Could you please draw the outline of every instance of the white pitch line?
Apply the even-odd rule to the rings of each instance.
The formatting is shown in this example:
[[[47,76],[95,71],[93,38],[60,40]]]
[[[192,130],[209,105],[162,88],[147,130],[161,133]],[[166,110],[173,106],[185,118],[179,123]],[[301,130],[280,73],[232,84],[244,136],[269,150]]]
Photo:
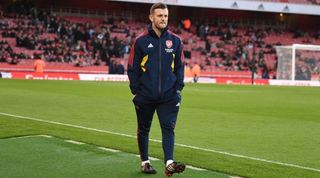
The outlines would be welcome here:
[[[121,151],[119,150],[117,150],[104,147],[97,147],[100,149],[106,151],[116,153]]]
[[[269,163],[283,166],[295,168],[312,171],[316,172],[320,172],[320,169],[302,166],[294,164],[270,160],[248,156],[231,153],[227,152],[210,149],[204,148],[188,145],[176,143],[175,145],[178,146],[186,148],[208,152],[216,153],[234,157],[252,160]],[[5,113],[0,112],[0,115],[8,116],[16,118],[30,120],[47,123],[58,125],[66,126],[76,128],[93,131],[115,135],[132,138],[136,138],[136,136],[120,133],[92,128],[76,125],[63,123],[52,121],[45,120],[29,117],[11,114]],[[151,139],[150,140],[150,141],[157,142],[161,143],[161,140]]]
[[[160,159],[154,157],[150,157],[149,155],[149,159],[153,161],[159,161]],[[140,155],[139,156],[140,158]]]
[[[80,145],[86,144],[85,143],[72,140],[66,140],[64,141],[70,143]]]
[[[52,138],[52,136],[46,135],[29,135],[27,136],[20,136],[16,137],[6,138],[7,139],[15,139],[28,138],[39,137]]]
[[[52,138],[52,136],[48,135],[39,135],[37,136],[48,138]]]
[[[200,171],[208,171],[206,169],[195,167],[188,165],[185,166],[189,169]]]
[[[159,161],[160,159],[153,157],[149,157],[151,156],[147,157],[150,159],[148,160],[155,161]],[[140,158],[140,155],[134,155],[139,158]]]

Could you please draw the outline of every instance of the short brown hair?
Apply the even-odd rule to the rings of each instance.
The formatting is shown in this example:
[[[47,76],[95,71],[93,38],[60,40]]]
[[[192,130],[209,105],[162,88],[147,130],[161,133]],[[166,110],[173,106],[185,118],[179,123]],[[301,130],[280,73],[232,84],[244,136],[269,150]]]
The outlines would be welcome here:
[[[156,3],[152,5],[150,9],[150,14],[152,14],[155,10],[156,9],[167,9],[168,8],[166,4],[162,3]]]

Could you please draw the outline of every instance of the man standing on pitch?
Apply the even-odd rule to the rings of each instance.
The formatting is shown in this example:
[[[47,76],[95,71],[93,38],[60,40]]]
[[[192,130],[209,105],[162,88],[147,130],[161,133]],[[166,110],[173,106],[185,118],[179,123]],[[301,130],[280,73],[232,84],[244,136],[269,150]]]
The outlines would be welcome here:
[[[168,9],[166,5],[162,3],[156,3],[150,9],[149,18],[151,22],[146,32],[138,36],[132,46],[128,63],[128,75],[130,82],[130,88],[133,95],[133,102],[136,110],[138,126],[137,137],[141,161],[141,172],[149,174],[155,174],[156,170],[152,166],[148,157],[148,151],[149,133],[154,113],[156,110],[159,120],[162,133],[162,145],[164,153],[165,167],[165,172],[166,176],[171,176],[175,173],[182,173],[185,169],[185,164],[174,161],[173,155],[174,151],[174,131],[181,100],[180,93],[184,85],[184,66],[183,45],[180,38],[167,29],[168,19]]]

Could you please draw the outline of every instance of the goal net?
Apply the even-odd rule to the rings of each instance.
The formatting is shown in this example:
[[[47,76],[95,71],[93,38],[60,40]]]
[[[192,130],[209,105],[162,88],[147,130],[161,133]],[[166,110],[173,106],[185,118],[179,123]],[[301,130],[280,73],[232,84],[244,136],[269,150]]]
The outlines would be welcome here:
[[[276,50],[278,59],[277,70],[277,79],[284,80],[320,80],[320,45],[310,45],[294,44],[291,46],[275,46]]]

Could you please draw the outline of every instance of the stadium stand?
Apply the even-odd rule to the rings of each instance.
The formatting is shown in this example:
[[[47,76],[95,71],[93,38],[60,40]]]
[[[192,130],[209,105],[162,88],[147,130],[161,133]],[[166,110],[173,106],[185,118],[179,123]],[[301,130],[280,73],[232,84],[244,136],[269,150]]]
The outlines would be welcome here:
[[[70,16],[59,16],[46,11],[31,7],[24,7],[18,6],[1,13],[0,32],[1,49],[0,57],[1,69],[32,70],[34,55],[43,54],[46,62],[46,71],[60,71],[86,73],[108,73],[108,68],[110,73],[123,73],[121,68],[125,66],[133,39],[144,30],[147,23],[126,18],[108,19]],[[262,76],[263,71],[268,71],[271,78],[275,76],[277,61],[274,45],[287,45],[295,43],[306,44],[320,44],[320,32],[313,31],[289,30],[282,27],[267,26],[263,24],[254,26],[250,24],[245,25],[232,21],[220,19],[214,23],[201,23],[197,21],[186,30],[183,23],[171,24],[171,28],[184,39],[186,60],[192,65],[197,62],[203,70],[202,76],[215,76],[224,75],[250,76],[250,69],[255,69],[258,75]]]

